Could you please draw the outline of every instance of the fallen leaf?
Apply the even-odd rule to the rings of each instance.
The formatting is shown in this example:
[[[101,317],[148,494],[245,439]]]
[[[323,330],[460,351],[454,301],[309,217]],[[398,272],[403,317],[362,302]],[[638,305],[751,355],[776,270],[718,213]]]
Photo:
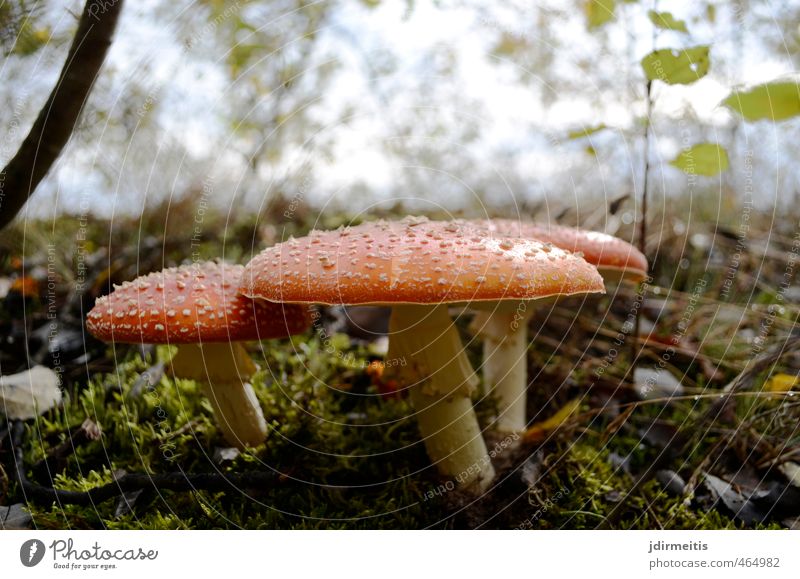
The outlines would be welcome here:
[[[682,477],[677,473],[671,470],[658,470],[655,475],[657,480],[667,492],[675,496],[681,496],[684,492],[686,484]]]
[[[373,361],[366,367],[366,374],[370,377],[372,385],[376,387],[383,398],[390,398],[398,396],[399,386],[397,380],[384,378],[385,368],[384,362],[378,361]]]
[[[800,465],[794,462],[785,462],[778,467],[780,471],[787,479],[791,484],[797,487],[800,487]]]
[[[765,518],[765,514],[750,502],[749,498],[737,490],[729,483],[713,475],[705,473],[705,483],[718,503],[720,503],[737,518],[749,524],[757,522],[762,522]]]
[[[660,449],[670,449],[671,452],[684,441],[684,437],[676,427],[670,424],[656,420],[637,430],[642,441],[647,442],[650,446]]]
[[[579,409],[580,403],[580,399],[576,398],[568,402],[554,414],[550,417],[543,421],[535,423],[526,429],[523,435],[523,439],[528,442],[533,442],[540,441],[547,432],[557,429],[560,426],[574,413]]]
[[[39,295],[39,285],[37,279],[22,276],[15,279],[11,284],[10,291],[16,292],[20,294],[24,297],[33,297]]]
[[[139,375],[133,385],[128,396],[135,398],[141,395],[146,387],[149,391],[157,385],[165,373],[165,362],[158,362]]]
[[[630,454],[623,456],[615,452],[611,452],[608,456],[608,461],[614,469],[619,470],[627,474],[631,474],[631,456]]]
[[[12,281],[6,277],[2,277],[0,280],[0,299],[4,299],[10,290],[12,285]]]
[[[769,392],[787,392],[789,391],[800,382],[799,376],[779,373],[770,377],[764,384],[763,390]]]
[[[636,367],[633,377],[636,391],[642,399],[647,399],[679,396],[683,394],[683,388],[681,384],[669,371],[652,368]]]
[[[767,484],[760,484],[764,481],[759,481],[758,488],[749,489],[735,485],[705,472],[705,482],[717,501],[736,518],[750,524],[776,519],[783,520],[800,514],[800,489],[777,481],[772,481]]]
[[[114,518],[119,519],[126,515],[131,513],[139,496],[143,493],[145,489],[140,489],[132,491],[126,492],[121,495],[117,501],[114,513]]]
[[[544,457],[543,452],[539,451],[526,460],[521,469],[520,477],[523,483],[527,485],[528,488],[535,488],[538,484],[542,474],[542,465]]]
[[[62,399],[59,377],[54,371],[43,366],[36,366],[29,370],[16,374],[0,377],[0,411],[10,420],[25,420],[33,418],[46,412],[59,404]]]
[[[231,447],[218,447],[214,449],[213,460],[216,465],[222,465],[234,461],[240,454],[239,448]]]

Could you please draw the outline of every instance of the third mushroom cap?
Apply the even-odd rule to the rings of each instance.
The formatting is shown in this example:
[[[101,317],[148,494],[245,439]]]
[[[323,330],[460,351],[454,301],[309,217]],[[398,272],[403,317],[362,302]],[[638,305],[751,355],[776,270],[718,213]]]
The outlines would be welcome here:
[[[533,308],[519,307],[513,313],[499,309],[492,311],[478,311],[471,326],[484,337],[483,384],[485,392],[493,392],[499,401],[497,427],[504,431],[520,431],[527,425],[526,408],[527,371],[526,354],[528,344],[527,327]],[[581,255],[590,263],[596,266],[606,281],[624,280],[638,282],[646,278],[648,266],[645,256],[628,242],[608,234],[553,224],[535,223],[507,219],[494,219],[471,222],[476,226],[498,235],[528,239],[537,239],[562,249]]]

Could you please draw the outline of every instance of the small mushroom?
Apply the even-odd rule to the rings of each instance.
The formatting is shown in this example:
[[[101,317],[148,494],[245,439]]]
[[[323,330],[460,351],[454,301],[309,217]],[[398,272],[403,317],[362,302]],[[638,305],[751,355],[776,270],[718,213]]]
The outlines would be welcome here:
[[[110,295],[99,298],[87,317],[87,329],[100,340],[125,343],[174,344],[179,347],[172,361],[172,370],[176,376],[201,382],[212,404],[218,424],[226,440],[239,448],[261,444],[266,436],[267,426],[253,389],[248,381],[257,368],[240,342],[285,337],[302,332],[310,326],[310,317],[306,309],[299,306],[284,306],[250,300],[238,294],[237,288],[244,266],[206,262],[152,273],[116,287]]]
[[[526,426],[526,389],[527,385],[526,350],[528,345],[527,327],[534,310],[521,302],[515,309],[499,308],[493,311],[479,311],[473,320],[472,329],[484,336],[483,385],[486,393],[493,391],[499,401],[497,425],[498,430],[509,432],[522,431]],[[646,258],[632,245],[611,235],[562,226],[530,223],[504,219],[473,221],[476,227],[481,227],[497,235],[515,238],[536,239],[558,250],[565,250],[581,256],[589,263],[595,266],[606,282],[625,280],[639,282],[646,278],[648,267]]]
[[[602,281],[594,268],[581,259],[559,250],[547,252],[543,244],[535,241],[499,238],[464,222],[433,222],[423,218],[408,217],[398,222],[373,222],[334,231],[314,231],[304,238],[293,239],[265,250],[248,264],[242,278],[241,292],[248,297],[278,302],[337,305],[379,305],[392,307],[386,365],[400,384],[408,389],[429,457],[443,476],[454,478],[462,488],[479,491],[489,486],[495,473],[470,399],[477,382],[459,335],[448,313],[448,305],[484,301],[537,299],[555,295],[602,291]]]
[[[0,377],[0,413],[4,414],[9,420],[27,420],[39,416],[58,405],[62,399],[59,376],[52,370],[43,366],[36,366],[28,370],[15,374]]]

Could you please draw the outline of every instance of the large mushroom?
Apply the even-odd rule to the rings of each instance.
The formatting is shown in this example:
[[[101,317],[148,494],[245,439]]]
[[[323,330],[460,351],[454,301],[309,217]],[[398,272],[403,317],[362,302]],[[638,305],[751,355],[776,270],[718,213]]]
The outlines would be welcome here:
[[[372,222],[333,231],[312,231],[308,236],[284,242],[264,250],[246,266],[240,291],[248,297],[286,303],[391,306],[388,364],[400,384],[408,389],[428,455],[443,476],[454,478],[461,487],[482,491],[492,480],[494,472],[470,398],[477,381],[448,310],[448,304],[540,299],[557,295],[604,291],[602,281],[595,268],[578,257],[535,241],[497,237],[464,222],[431,222],[425,218],[407,218],[398,222]]]
[[[299,306],[286,306],[251,300],[237,293],[237,288],[244,266],[206,262],[152,273],[116,287],[112,293],[99,299],[87,317],[87,329],[100,340],[125,343],[174,344],[179,348],[171,363],[174,376],[198,381],[203,387],[213,407],[217,422],[227,442],[240,448],[259,445],[265,439],[267,428],[263,413],[249,380],[257,368],[240,342],[285,337],[302,332],[310,326],[310,317],[306,309]]]
[[[526,393],[527,385],[526,352],[528,344],[527,332],[528,322],[534,310],[521,302],[518,307],[511,310],[498,308],[493,311],[479,311],[473,320],[472,328],[484,337],[483,381],[484,393],[493,392],[498,400],[498,418],[496,424],[498,430],[508,432],[522,431],[526,426]],[[649,265],[644,255],[632,245],[616,237],[602,233],[555,225],[530,223],[507,219],[473,221],[474,225],[500,236],[538,240],[579,255],[591,264],[595,265],[606,282],[624,280],[639,282],[646,278]]]

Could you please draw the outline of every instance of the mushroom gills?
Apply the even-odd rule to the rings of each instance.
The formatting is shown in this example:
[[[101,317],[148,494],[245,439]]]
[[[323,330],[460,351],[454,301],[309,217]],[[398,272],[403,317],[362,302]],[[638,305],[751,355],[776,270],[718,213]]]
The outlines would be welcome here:
[[[494,470],[472,404],[471,395],[477,384],[477,380],[455,327],[449,315],[447,305],[395,305],[392,310],[389,329],[390,341],[387,359],[390,371],[400,384],[408,388],[418,424],[429,458],[435,463],[440,474],[456,481],[460,488],[481,491],[490,485],[494,477]]]
[[[177,352],[172,361],[172,370],[176,377],[195,380],[200,383],[213,408],[217,424],[227,442],[240,448],[256,446],[264,442],[267,432],[267,425],[262,410],[249,379],[256,372],[257,368],[242,345],[238,342],[226,343],[180,344]]]

